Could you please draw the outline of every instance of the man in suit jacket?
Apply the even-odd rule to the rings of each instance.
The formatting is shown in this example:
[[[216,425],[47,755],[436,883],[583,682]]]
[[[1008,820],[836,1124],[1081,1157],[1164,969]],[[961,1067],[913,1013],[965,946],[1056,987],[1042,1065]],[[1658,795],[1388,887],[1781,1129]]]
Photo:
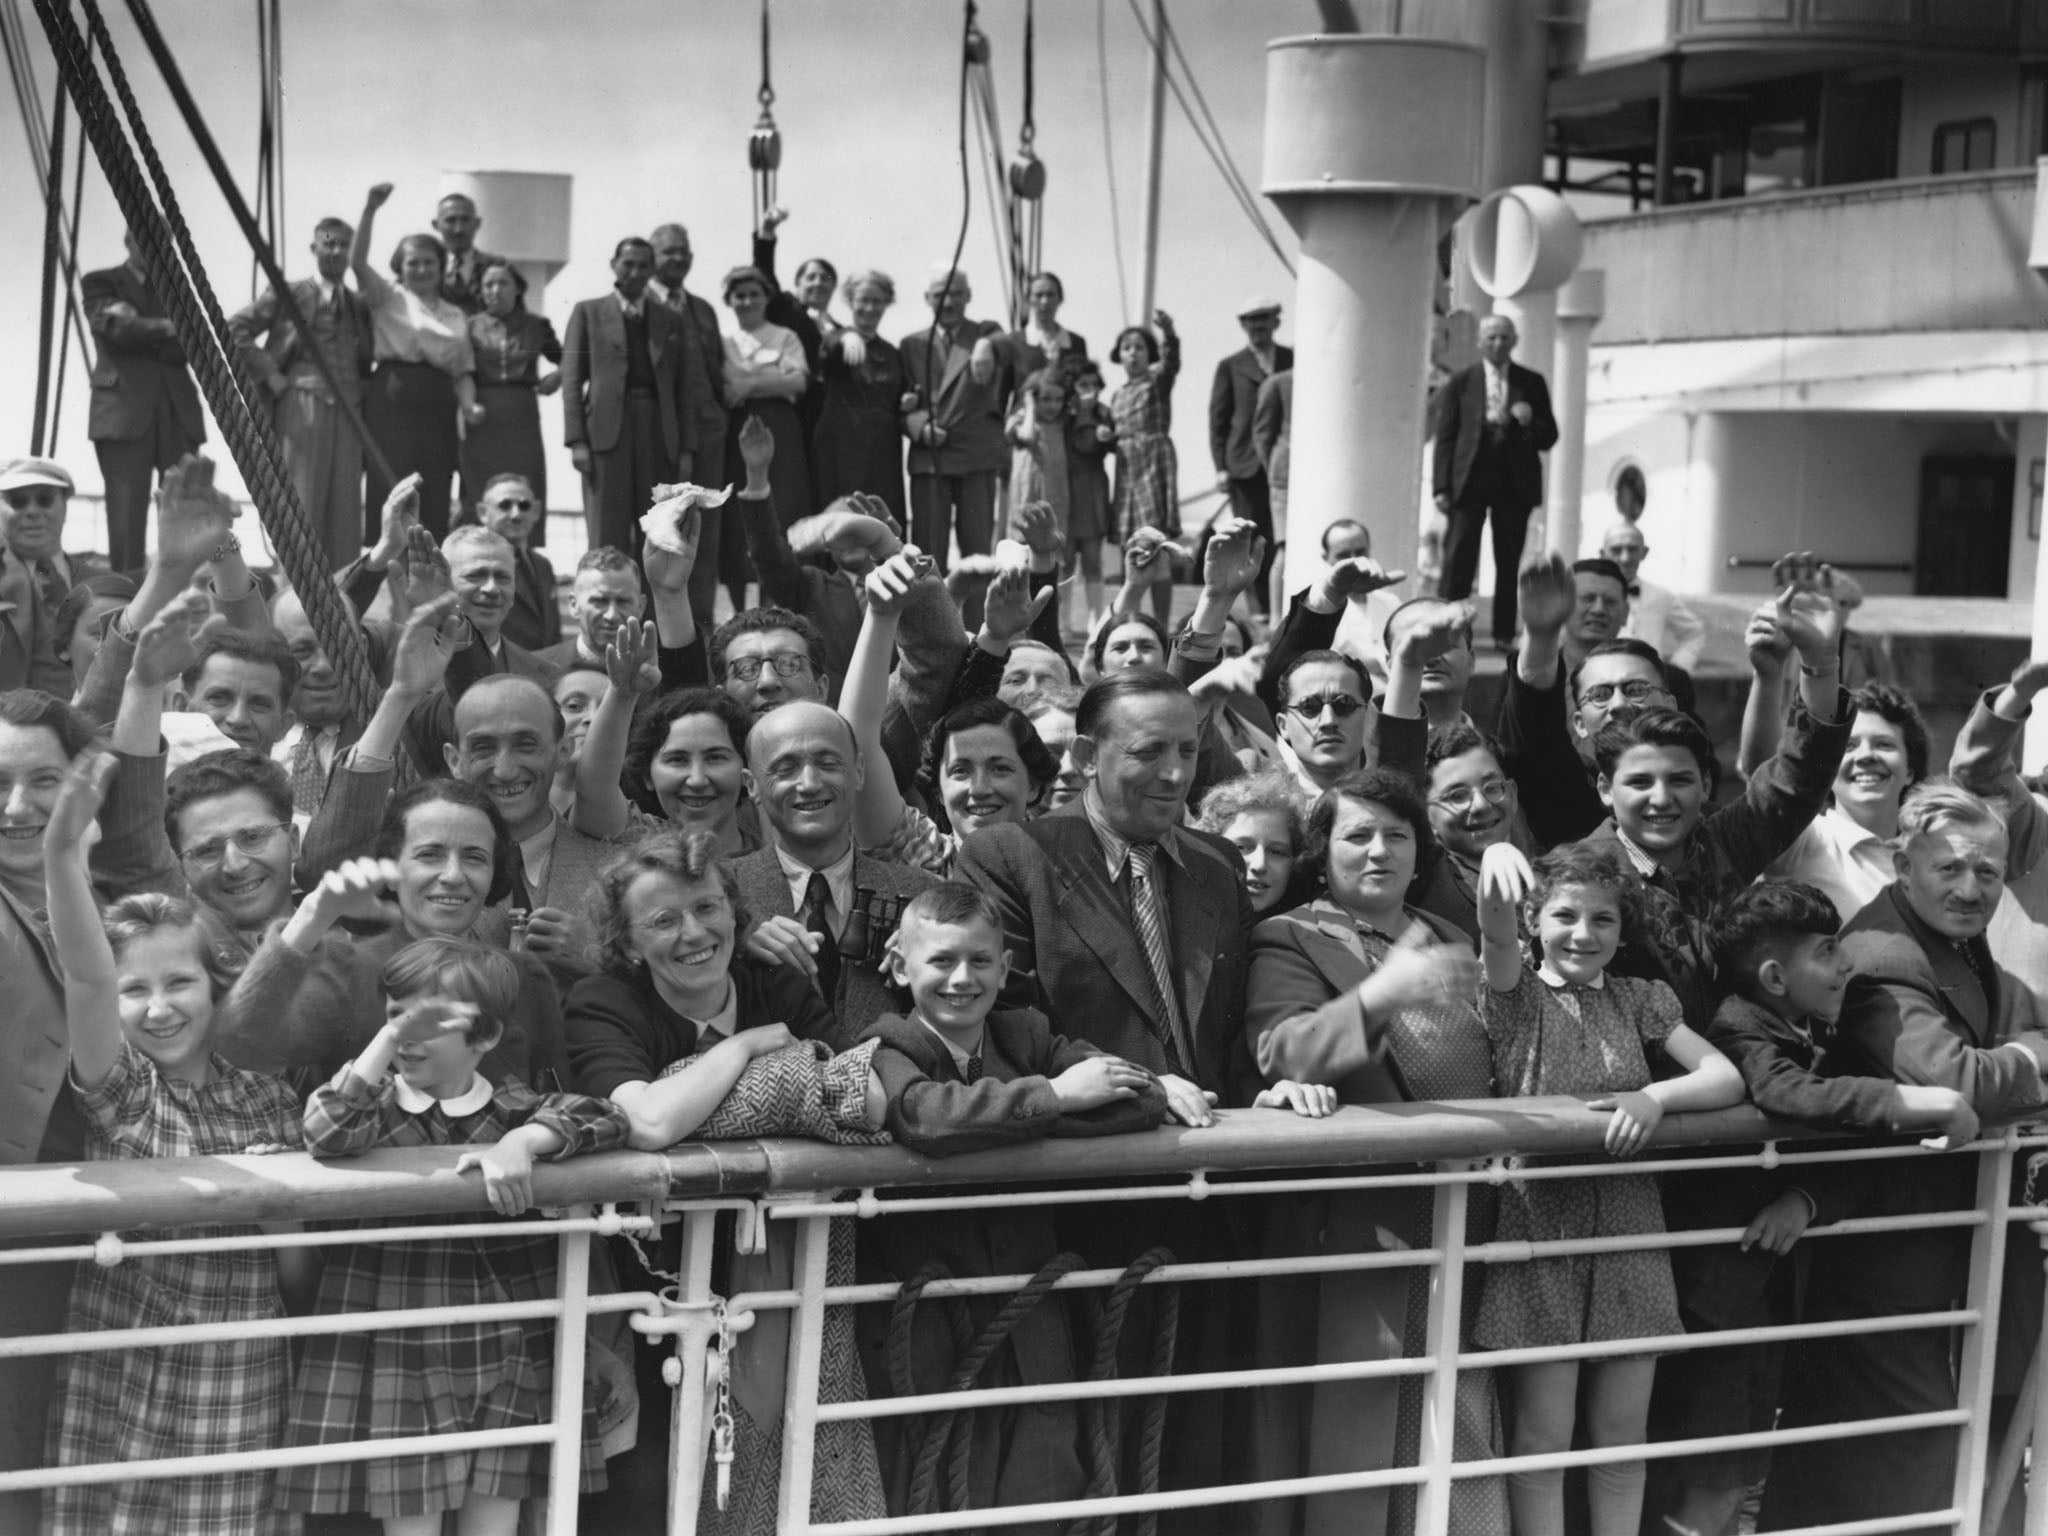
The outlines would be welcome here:
[[[481,274],[491,266],[507,260],[476,248],[474,241],[482,221],[472,200],[463,193],[450,193],[440,199],[432,226],[447,249],[448,259],[440,289],[442,298],[472,315],[483,311],[484,305],[480,290]]]
[[[1839,948],[1853,972],[1827,1063],[1831,1073],[1953,1088],[1986,1120],[2014,1118],[2043,1104],[2048,1038],[2031,1032],[2000,1043],[1994,1027],[2002,987],[2006,985],[1983,936],[2002,894],[2008,843],[2004,826],[1987,803],[1942,785],[1923,790],[1901,811],[1896,880],[1844,927]],[[1939,1429],[1779,1447],[1765,1498],[1765,1530],[1947,1508],[1953,1493],[1955,1439]],[[1949,1329],[1851,1334],[1795,1346],[1782,1422],[1789,1427],[1956,1408]],[[1813,1322],[1943,1310],[1962,1303],[1973,1239],[1968,1228],[1940,1228],[1828,1240],[1814,1250],[1806,1319]],[[1965,1157],[1892,1163],[1859,1215],[1888,1216],[1972,1208],[1977,1198],[1976,1163]],[[2039,1277],[2038,1253],[2024,1265]],[[2033,1245],[2012,1244],[2008,1260]]]
[[[838,1039],[849,1045],[881,1015],[898,1010],[883,963],[885,932],[875,925],[864,957],[841,956],[836,949],[865,889],[900,904],[936,882],[925,872],[858,854],[852,836],[853,805],[866,770],[846,722],[822,702],[796,701],[778,706],[759,718],[748,738],[747,788],[776,836],[771,844],[730,864],[750,919],[749,945],[768,944],[781,959],[812,974],[838,1022]]]
[[[1001,911],[1014,962],[1004,1004],[1041,1008],[1059,1030],[1160,1073],[1174,1118],[1188,1124],[1208,1124],[1210,1096],[1246,1105],[1257,1091],[1256,1072],[1243,1032],[1251,909],[1237,853],[1219,838],[1180,827],[1199,744],[1199,711],[1184,686],[1162,671],[1136,670],[1105,677],[1082,696],[1070,755],[1086,786],[1080,799],[1034,822],[986,827],[967,838],[957,860],[958,875],[988,891]],[[1144,937],[1155,921],[1163,931],[1166,985]],[[1150,884],[1150,910],[1140,905]]]
[[[345,284],[354,230],[344,220],[326,217],[316,226],[312,248],[318,276],[290,284],[291,299],[310,327],[310,338],[290,319],[274,286],[227,322],[249,366],[275,396],[274,421],[297,495],[337,570],[358,554],[362,545],[362,446],[337,400],[360,407],[372,358],[370,312]],[[315,348],[335,379],[331,387],[314,359]]]
[[[446,751],[455,741],[455,705],[470,685],[486,677],[508,673],[552,687],[556,671],[532,653],[503,637],[503,626],[510,613],[517,578],[515,552],[504,537],[472,524],[452,530],[442,548],[469,642],[449,663],[444,680],[420,699],[406,727],[405,744],[421,774],[432,777],[444,772]]]
[[[997,345],[1002,333],[996,323],[965,318],[972,290],[966,273],[942,267],[927,287],[926,298],[934,314],[934,326],[906,337],[900,347],[914,403],[904,419],[911,445],[908,457],[912,527],[911,539],[945,574],[955,533],[962,555],[989,553],[993,548],[997,482],[1007,465],[1009,451],[1003,435],[1003,407],[1010,391]]]
[[[1268,578],[1278,551],[1269,473],[1254,439],[1254,422],[1259,394],[1266,381],[1293,368],[1294,351],[1274,342],[1283,309],[1276,300],[1257,298],[1247,301],[1237,317],[1249,344],[1217,363],[1209,411],[1211,451],[1220,489],[1228,491],[1232,513],[1253,522],[1267,541],[1268,563],[1253,591],[1255,604],[1269,612]]]
[[[612,263],[616,289],[605,297],[577,303],[568,324],[561,370],[566,442],[584,479],[588,546],[609,545],[638,555],[642,538],[638,521],[650,505],[653,485],[690,478],[699,439],[684,336],[676,315],[663,305],[648,303],[646,289],[653,270],[653,249],[645,239],[630,236],[617,244]]]
[[[143,565],[152,473],[167,469],[205,440],[205,426],[198,396],[176,330],[153,286],[132,233],[124,236],[129,258],[123,266],[86,273],[82,287],[88,322],[99,345],[91,375],[88,430],[101,466],[105,488],[110,561],[115,570],[129,571]]]
[[[1434,440],[1433,486],[1436,509],[1447,517],[1443,596],[1454,601],[1470,595],[1476,578],[1480,540],[1491,512],[1495,571],[1493,638],[1503,651],[1512,643],[1516,621],[1516,580],[1529,516],[1543,498],[1543,469],[1539,455],[1553,446],[1559,435],[1543,376],[1510,361],[1518,335],[1511,319],[1494,314],[1481,321],[1479,332],[1480,361],[1450,377],[1439,392]]]
[[[96,559],[63,551],[62,542],[73,485],[70,474],[52,459],[22,458],[0,467],[0,689],[32,687],[69,700],[75,682],[70,666],[59,654],[72,637],[56,633],[57,614],[66,594],[79,583],[106,570]]]
[[[695,259],[686,227],[672,222],[655,228],[651,237],[655,255],[655,272],[646,292],[672,312],[678,320],[686,353],[685,372],[696,433],[694,478],[712,488],[724,486],[733,470],[726,465],[727,415],[723,405],[723,351],[718,315],[709,301],[683,287]],[[702,519],[697,563],[692,572],[690,596],[696,612],[707,615],[713,612],[725,518],[709,515]]]

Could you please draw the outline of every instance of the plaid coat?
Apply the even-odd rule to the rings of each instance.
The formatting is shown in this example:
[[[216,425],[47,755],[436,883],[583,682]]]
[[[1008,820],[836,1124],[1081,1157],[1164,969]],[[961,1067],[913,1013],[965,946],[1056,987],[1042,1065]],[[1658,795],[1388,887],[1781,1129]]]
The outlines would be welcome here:
[[[293,1395],[286,1441],[296,1446],[499,1428],[545,1422],[550,1412],[554,1350],[553,1324],[545,1320],[446,1324],[394,1332],[319,1336],[306,1342]],[[351,1156],[381,1146],[437,1146],[490,1144],[528,1122],[546,1125],[566,1141],[559,1158],[622,1147],[629,1129],[623,1112],[604,1101],[573,1095],[538,1095],[514,1078],[496,1086],[478,1106],[466,1107],[466,1095],[413,1113],[399,1103],[393,1082],[366,1084],[349,1065],[307,1101],[305,1119],[307,1149],[320,1157]],[[556,1247],[548,1236],[491,1239],[492,1217],[479,1215],[453,1221],[446,1239],[398,1244],[369,1243],[335,1252],[323,1272],[317,1311],[333,1314],[456,1304],[548,1300],[556,1293]],[[288,1509],[318,1513],[365,1511],[378,1519],[460,1508],[469,1493],[519,1500],[547,1492],[547,1447],[514,1446],[469,1453],[294,1468],[278,1475],[279,1502]],[[581,1488],[604,1487],[603,1450],[586,1396]]]
[[[80,1353],[60,1363],[47,1455],[53,1465],[70,1466],[273,1448],[280,1443],[288,1395],[289,1357],[282,1338],[254,1338],[230,1342]],[[92,1088],[71,1084],[88,1126],[87,1156],[94,1160],[240,1154],[255,1144],[294,1145],[299,1141],[297,1100],[281,1080],[237,1070],[216,1056],[212,1083],[194,1085],[161,1077],[149,1061],[125,1045],[110,1076]],[[282,1315],[274,1257],[266,1248],[132,1258],[114,1267],[79,1265],[66,1326],[68,1332],[263,1320]],[[50,1536],[145,1532],[150,1536],[284,1536],[299,1529],[298,1519],[274,1509],[272,1472],[256,1471],[204,1478],[166,1479],[52,1489],[44,1494],[44,1529]],[[253,1225],[182,1228],[166,1237],[254,1237]]]

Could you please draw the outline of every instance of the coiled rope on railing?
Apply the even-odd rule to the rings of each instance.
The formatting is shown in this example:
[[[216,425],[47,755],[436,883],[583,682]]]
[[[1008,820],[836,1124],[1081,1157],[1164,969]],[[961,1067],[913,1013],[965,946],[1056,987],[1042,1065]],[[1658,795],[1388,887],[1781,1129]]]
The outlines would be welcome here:
[[[1176,1261],[1171,1249],[1155,1245],[1128,1265],[1091,1321],[1096,1346],[1087,1377],[1088,1381],[1110,1381],[1118,1376],[1117,1356],[1126,1314],[1147,1274]],[[1120,1490],[1122,1401],[1115,1399],[1095,1399],[1082,1404],[1090,1464],[1089,1498],[1114,1497]],[[1136,1492],[1151,1493],[1159,1487],[1166,1399],[1162,1393],[1148,1398],[1143,1411]],[[1171,1284],[1164,1286],[1156,1302],[1150,1375],[1163,1378],[1171,1373],[1177,1345],[1179,1290]],[[1081,1524],[1081,1536],[1116,1536],[1119,1521],[1114,1517],[1104,1517]],[[1158,1520],[1156,1511],[1133,1516],[1138,1536],[1155,1536]]]
[[[33,0],[63,81],[124,217],[139,246],[195,376],[256,505],[265,530],[339,676],[345,705],[355,718],[367,721],[375,711],[379,694],[359,627],[332,583],[326,554],[311,528],[283,465],[271,424],[250,405],[262,397],[228,339],[224,320],[177,208],[176,201],[93,0],[84,0],[87,16],[127,108],[136,140],[151,167],[166,208],[159,210],[89,57],[84,37],[69,12],[50,0]]]

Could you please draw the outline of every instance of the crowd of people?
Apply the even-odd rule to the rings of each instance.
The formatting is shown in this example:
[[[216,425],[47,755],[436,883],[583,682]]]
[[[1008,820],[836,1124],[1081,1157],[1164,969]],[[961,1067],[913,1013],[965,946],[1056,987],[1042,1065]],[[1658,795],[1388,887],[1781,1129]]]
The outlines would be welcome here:
[[[1999,896],[2035,874],[2048,827],[2012,751],[2048,663],[1986,694],[1940,779],[1914,701],[1889,686],[1844,690],[1842,609],[1828,568],[1795,556],[1749,624],[1750,702],[1735,785],[1697,716],[1673,599],[1628,639],[1645,538],[1631,518],[1590,558],[1509,561],[1506,694],[1490,730],[1468,717],[1474,615],[1455,597],[1398,597],[1356,522],[1322,531],[1323,574],[1283,602],[1271,591],[1287,377],[1274,304],[1248,306],[1246,351],[1218,366],[1211,427],[1230,510],[1196,543],[1180,529],[1170,413],[1180,347],[1166,315],[1116,338],[1114,394],[1041,273],[1020,332],[970,320],[963,275],[934,277],[929,331],[883,341],[890,278],[806,261],[785,293],[766,247],[720,285],[733,320],[718,334],[679,225],[618,244],[612,294],[577,305],[559,344],[458,196],[378,274],[368,257],[379,186],[355,228],[323,220],[292,322],[272,295],[237,317],[380,688],[359,714],[302,596],[245,563],[231,503],[167,416],[149,430],[161,488],[119,501],[112,572],[64,546],[70,475],[40,458],[0,468],[0,662],[17,668],[0,700],[0,1162],[454,1145],[493,1208],[426,1244],[253,1248],[9,1269],[9,1332],[228,1322],[551,1296],[554,1245],[490,1230],[530,1206],[535,1161],[741,1135],[900,1143],[930,1155],[1358,1105],[1576,1094],[1605,1116],[1611,1157],[1642,1154],[1666,1114],[1753,1102],[1787,1122],[1958,1147],[2048,1098],[2040,931]],[[1588,1177],[1520,1176],[1472,1192],[1466,1242],[1615,1238],[1734,1226],[1742,1241],[1496,1262],[1469,1289],[1463,1337],[1481,1351],[1658,1340],[1688,1332],[1941,1311],[1962,1294],[1969,1228],[1802,1242],[1812,1224],[1971,1206],[1975,1161],[1931,1154],[1900,1163]],[[534,1424],[554,1400],[552,1329],[518,1320],[0,1360],[5,1466],[69,1465]],[[822,1521],[1384,1469],[1418,1456],[1420,1377],[1387,1375],[1130,1401],[1127,1413],[1047,1401],[967,1417],[821,1424],[811,1517]],[[1405,1184],[1264,1201],[1052,1207],[835,1224],[830,1278],[903,1281],[903,1301],[832,1314],[820,1376],[823,1401],[945,1390],[1003,1301],[916,1304],[931,1277],[1029,1273],[1067,1253],[1094,1267],[1367,1253],[1439,1243],[1426,1195]],[[1821,1338],[1461,1371],[1457,1455],[1533,1455],[1955,1408],[1950,1329],[1908,1326]],[[1059,1386],[1107,1357],[1129,1374],[1328,1364],[1422,1353],[1422,1271],[1391,1267],[1135,1290],[1116,1322],[1051,1292],[985,1350],[978,1384]],[[510,1533],[548,1489],[544,1448],[524,1446],[0,1495],[11,1529],[248,1532],[312,1528]],[[1760,1483],[1764,1530],[1948,1507],[1952,1428],[1593,1466],[1584,1493],[1592,1532],[1728,1532]],[[671,1403],[658,1351],[594,1324],[580,1496],[588,1529],[659,1528]],[[772,1530],[785,1339],[757,1325],[731,1366],[738,1479],[716,1529]],[[1456,571],[1470,582],[1474,463],[1497,522],[1516,489],[1486,455],[1545,418],[1498,328],[1470,398],[1481,450],[1447,459]],[[1398,1531],[1405,1501],[1375,1488],[1183,1513],[1176,1529]],[[592,543],[557,604],[533,395],[561,390]],[[1452,1530],[1546,1536],[1566,1529],[1561,1469],[1458,1480]],[[94,315],[105,356],[141,344],[172,374],[177,344],[134,291]],[[2039,1324],[2040,1266],[2014,1265],[1999,1342],[2008,1396]],[[602,1252],[592,1288],[658,1288],[674,1256],[623,1240]],[[727,1293],[787,1282],[786,1233],[764,1253],[720,1252]],[[384,465],[366,469],[336,389],[360,409]],[[1192,578],[1194,610],[1169,630],[1175,573]]]

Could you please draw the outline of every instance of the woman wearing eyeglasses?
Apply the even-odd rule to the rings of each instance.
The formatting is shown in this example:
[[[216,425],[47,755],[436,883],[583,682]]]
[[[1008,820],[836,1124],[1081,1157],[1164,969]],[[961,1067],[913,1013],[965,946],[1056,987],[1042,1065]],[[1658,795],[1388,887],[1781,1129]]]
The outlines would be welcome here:
[[[1376,767],[1348,775],[1321,796],[1311,810],[1300,868],[1322,889],[1315,900],[1261,922],[1253,934],[1247,998],[1247,1035],[1263,1076],[1326,1086],[1343,1105],[1492,1097],[1491,1057],[1476,1005],[1478,974],[1474,949],[1455,926],[1408,903],[1417,874],[1437,858],[1429,815],[1408,776]],[[1424,1270],[1393,1268],[1260,1283],[1257,1301],[1261,1367],[1327,1364],[1422,1354]],[[1263,1390],[1251,1415],[1254,1479],[1360,1472],[1416,1463],[1418,1445],[1401,1441],[1398,1423],[1420,1424],[1420,1412],[1399,1413],[1403,1393],[1420,1394],[1420,1377],[1340,1381]],[[1273,1208],[1262,1252],[1269,1257],[1426,1248],[1434,1242],[1428,1200],[1420,1190],[1336,1192]],[[1459,1371],[1454,1454],[1465,1461],[1500,1454],[1491,1372]],[[1361,1490],[1316,1497],[1292,1529],[1373,1531],[1387,1528],[1386,1490]],[[1450,1530],[1492,1533],[1509,1528],[1499,1479],[1459,1479],[1454,1485]],[[1495,1219],[1489,1190],[1474,1186],[1468,1208],[1467,1242],[1489,1241]]]
[[[486,410],[482,421],[470,425],[461,450],[462,501],[476,505],[490,481],[499,474],[519,474],[532,489],[538,510],[527,542],[536,549],[545,546],[546,460],[536,397],[556,393],[562,384],[558,368],[541,372],[541,361],[559,364],[564,352],[550,321],[525,309],[526,279],[509,263],[497,262],[478,274],[484,309],[467,320],[475,360],[477,400]]]

